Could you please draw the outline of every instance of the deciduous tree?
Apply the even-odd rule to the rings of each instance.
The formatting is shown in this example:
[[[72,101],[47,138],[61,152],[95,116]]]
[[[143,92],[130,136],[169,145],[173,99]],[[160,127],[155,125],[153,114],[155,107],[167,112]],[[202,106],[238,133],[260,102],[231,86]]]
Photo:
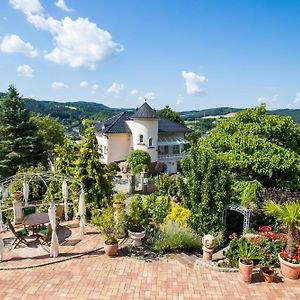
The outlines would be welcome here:
[[[237,113],[235,117],[220,121],[215,129],[212,130],[207,139],[216,152],[225,154],[234,170],[240,178],[247,180],[252,180],[256,179],[262,183],[265,187],[272,186],[299,187],[300,179],[300,125],[293,122],[291,117],[271,115],[267,115],[265,106],[261,106],[254,109],[248,109],[241,112]]]

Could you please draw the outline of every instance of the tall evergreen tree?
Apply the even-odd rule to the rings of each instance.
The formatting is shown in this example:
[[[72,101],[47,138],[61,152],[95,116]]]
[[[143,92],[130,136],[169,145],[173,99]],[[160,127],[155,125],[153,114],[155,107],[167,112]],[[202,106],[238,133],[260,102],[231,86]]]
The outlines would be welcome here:
[[[19,94],[14,86],[10,85],[7,93],[3,98],[0,104],[0,178],[4,178],[15,174],[18,168],[22,167],[26,168],[31,166],[35,166],[39,163],[46,164],[47,160],[47,154],[41,138],[37,134],[36,127],[29,121],[30,113],[25,107],[22,98]]]
[[[103,202],[105,198],[109,199],[112,194],[112,184],[110,179],[110,175],[105,165],[100,162],[100,154],[98,149],[98,145],[96,137],[94,128],[90,121],[85,121],[84,124],[86,126],[84,138],[83,142],[79,146],[79,154],[78,158],[76,162],[76,173],[77,177],[82,183],[85,189],[86,193],[87,217],[90,217],[93,209],[98,209],[103,206]]]
[[[54,151],[57,155],[57,159],[55,163],[55,167],[56,173],[70,177],[73,177],[75,172],[76,150],[74,145],[71,139],[65,136],[64,141],[62,146],[61,146],[57,144]]]
[[[216,154],[213,150],[210,145],[201,139],[199,139],[197,143],[191,146],[189,156],[185,156],[181,161],[182,171],[184,178],[179,177],[178,182],[180,193],[183,197],[186,207],[192,211],[192,227],[199,233],[204,234],[213,230],[218,230],[222,227],[221,220],[224,207],[229,200],[231,180],[230,175],[230,170],[228,164],[221,154]]]

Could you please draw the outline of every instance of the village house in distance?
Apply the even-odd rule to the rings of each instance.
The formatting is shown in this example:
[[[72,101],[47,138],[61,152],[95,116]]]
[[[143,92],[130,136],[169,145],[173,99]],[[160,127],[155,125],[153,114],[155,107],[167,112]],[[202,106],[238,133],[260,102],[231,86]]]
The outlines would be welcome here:
[[[101,153],[103,162],[107,164],[111,162],[118,162],[125,161],[132,150],[140,149],[148,152],[151,157],[151,163],[164,163],[168,173],[176,173],[185,150],[186,144],[190,143],[184,137],[184,133],[192,131],[185,126],[163,117],[157,115],[155,111],[150,107],[146,100],[144,104],[134,112],[123,112],[103,122],[95,122],[96,135]]]

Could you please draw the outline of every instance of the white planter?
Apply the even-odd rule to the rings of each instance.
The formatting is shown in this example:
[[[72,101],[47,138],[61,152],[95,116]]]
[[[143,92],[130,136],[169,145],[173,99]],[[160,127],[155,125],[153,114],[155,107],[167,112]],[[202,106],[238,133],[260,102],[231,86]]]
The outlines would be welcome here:
[[[142,245],[142,240],[145,236],[146,232],[145,230],[141,232],[133,232],[129,230],[128,231],[129,236],[133,241],[132,245],[136,247],[138,247]]]

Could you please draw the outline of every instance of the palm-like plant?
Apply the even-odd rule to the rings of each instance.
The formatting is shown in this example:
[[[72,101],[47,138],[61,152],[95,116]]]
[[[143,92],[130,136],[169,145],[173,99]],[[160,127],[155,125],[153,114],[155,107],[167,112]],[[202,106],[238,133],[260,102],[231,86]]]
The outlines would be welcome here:
[[[288,229],[288,234],[287,249],[289,257],[293,257],[296,252],[296,241],[298,232],[300,229],[300,201],[287,202],[282,204],[278,204],[271,200],[269,200],[264,203],[263,210],[265,214],[272,215],[279,221],[286,225]]]
[[[259,247],[250,241],[249,241],[245,238],[241,238],[239,241],[238,245],[239,249],[239,256],[243,264],[251,265],[255,259],[259,259],[261,258],[261,254],[259,250]]]

